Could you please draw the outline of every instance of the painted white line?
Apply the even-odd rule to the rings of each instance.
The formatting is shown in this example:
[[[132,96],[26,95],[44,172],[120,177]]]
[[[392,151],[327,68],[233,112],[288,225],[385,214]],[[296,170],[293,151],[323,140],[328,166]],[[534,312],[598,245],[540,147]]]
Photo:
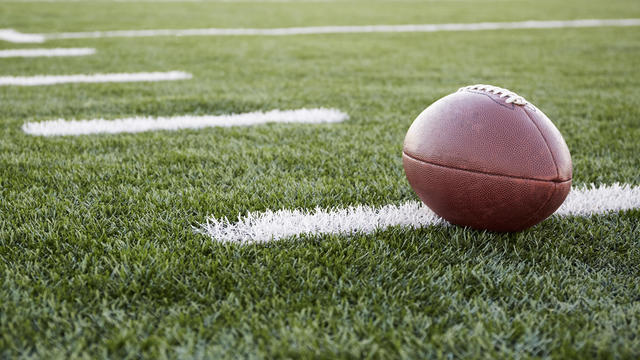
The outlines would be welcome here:
[[[344,1],[342,0],[3,0],[3,2],[16,3],[85,3],[96,2],[109,3],[113,2],[118,3],[129,3],[133,2],[144,3],[180,3],[185,2],[208,3],[304,3],[327,2],[331,2]],[[442,1],[455,1],[453,0],[390,0],[393,1]],[[513,0],[487,0],[490,1],[515,1]],[[475,0],[454,0],[457,1],[477,1]],[[386,0],[378,0],[382,2]]]
[[[211,127],[249,126],[270,123],[293,123],[312,124],[341,122],[348,119],[348,115],[336,109],[315,108],[317,109],[275,110],[264,112],[254,112],[237,114],[202,116],[150,117],[139,117],[110,120],[99,119],[87,120],[67,120],[61,119],[52,121],[24,123],[22,130],[27,134],[44,136],[79,135],[106,133],[110,134],[121,133],[132,133],[162,130],[197,129]]]
[[[415,228],[447,223],[420,202],[413,201],[398,205],[388,205],[380,207],[374,207],[362,205],[342,209],[284,210],[257,212],[250,212],[233,224],[225,218],[219,219],[212,217],[196,231],[209,236],[215,241],[226,243],[237,243],[246,244],[267,242],[304,234],[319,235],[331,234],[372,233],[377,230],[393,226],[398,226]],[[615,211],[640,208],[640,187],[616,184],[608,185],[574,188],[564,203],[553,216],[587,216]]]
[[[196,230],[209,236],[215,241],[226,243],[260,243],[305,234],[317,235],[330,234],[371,233],[378,229],[382,229],[393,226],[419,227],[442,223],[444,221],[425,206],[418,202],[408,202],[401,205],[387,205],[379,208],[362,205],[339,209],[288,210],[284,209],[275,211],[268,210],[264,212],[251,212],[240,218],[238,222],[232,224],[225,218],[217,219],[213,217]]]
[[[183,2],[214,3],[305,3],[328,2],[344,2],[344,0],[4,0],[1,2],[10,3],[84,3],[97,2],[108,3],[112,2],[121,3],[139,2],[146,3]],[[379,3],[392,2],[472,2],[478,0],[374,0]],[[489,2],[504,2],[525,1],[523,0],[485,0],[484,3]],[[354,0],[356,3],[358,0]]]
[[[0,40],[16,43],[41,43],[45,41],[45,37],[41,35],[33,34],[24,34],[16,31],[12,29],[0,29]]]
[[[544,29],[567,28],[602,27],[617,27],[640,26],[640,19],[634,18],[632,19],[595,19],[573,20],[540,21],[502,22],[428,24],[400,25],[333,26],[300,27],[282,28],[216,28],[192,29],[125,30],[82,32],[51,33],[43,34],[22,34],[36,38],[42,38],[47,40],[62,39],[77,39],[123,37],[181,36],[223,36],[252,35],[275,36],[325,34],[372,33],[396,33],[419,32],[503,30],[518,29]]]
[[[169,72],[126,73],[91,74],[69,75],[42,75],[22,77],[16,77],[10,76],[0,77],[0,86],[31,86],[48,85],[68,83],[97,83],[120,82],[143,82],[179,80],[192,78],[191,74],[179,71],[173,71]]]
[[[573,188],[565,201],[561,206],[554,214],[558,216],[588,216],[606,213],[606,212],[626,210],[640,208],[640,186],[631,186],[627,184],[615,183],[611,185],[602,185],[598,187],[594,185],[577,188]]]
[[[92,48],[40,48],[36,49],[14,49],[0,50],[0,58],[23,57],[55,57],[78,56],[93,55],[96,51]]]

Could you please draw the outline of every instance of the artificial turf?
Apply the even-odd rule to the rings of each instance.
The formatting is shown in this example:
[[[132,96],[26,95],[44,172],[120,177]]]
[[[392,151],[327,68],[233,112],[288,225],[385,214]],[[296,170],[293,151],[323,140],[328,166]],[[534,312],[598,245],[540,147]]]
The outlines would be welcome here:
[[[97,55],[73,58],[0,59],[0,76],[184,70],[194,74],[193,80],[154,83],[78,84],[35,87],[0,87],[0,358],[103,358],[426,358],[640,358],[640,210],[584,218],[554,218],[518,234],[495,234],[454,227],[435,226],[417,230],[391,228],[371,235],[309,236],[250,246],[221,244],[193,230],[211,215],[236,219],[247,211],[397,203],[417,199],[405,179],[401,163],[402,139],[412,121],[428,104],[466,84],[487,83],[512,89],[535,104],[551,118],[563,134],[573,155],[574,185],[640,182],[640,27],[389,34],[314,35],[281,37],[165,37],[64,40],[25,45],[0,42],[0,48],[65,47],[96,47]],[[273,27],[326,25],[434,23],[602,18],[640,18],[640,3],[633,1],[516,1],[183,3],[53,2],[0,2],[0,27],[32,32],[213,27]],[[301,107],[333,107],[349,113],[351,119],[341,124],[264,126],[72,137],[33,137],[21,132],[23,122],[56,119],[114,118],[139,115],[215,114]]]

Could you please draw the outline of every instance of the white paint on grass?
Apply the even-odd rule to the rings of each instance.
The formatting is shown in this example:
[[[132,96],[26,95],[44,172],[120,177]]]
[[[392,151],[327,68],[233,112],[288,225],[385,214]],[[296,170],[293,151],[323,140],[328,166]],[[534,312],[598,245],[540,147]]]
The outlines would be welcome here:
[[[325,34],[372,33],[399,33],[422,32],[463,31],[505,30],[522,29],[544,29],[567,28],[604,27],[617,27],[640,26],[640,19],[633,18],[631,19],[596,19],[539,21],[503,22],[461,23],[431,24],[389,25],[339,26],[322,26],[278,28],[215,28],[193,29],[126,30],[54,33],[42,34],[22,34],[33,39],[41,38],[46,40],[128,37],[177,36],[227,36],[250,35],[275,36]]]
[[[0,39],[8,42],[19,43],[41,43],[45,41],[45,36],[38,34],[25,34],[18,32],[13,29],[0,29]]]
[[[344,0],[3,0],[3,2],[10,3],[87,3],[96,2],[111,3],[109,2],[124,3],[138,2],[147,3],[162,3],[167,2],[171,3],[176,2],[219,3],[305,3],[328,2],[344,2]],[[374,0],[372,1],[381,3],[388,2],[473,2],[478,0]],[[484,0],[483,3],[490,2],[504,2],[525,1],[523,0]],[[360,0],[350,0],[353,2],[357,2]]]
[[[95,2],[97,1],[102,2],[129,3],[133,2],[146,3],[178,3],[185,2],[208,3],[304,3],[327,2],[331,2],[344,1],[342,0],[5,0],[5,1],[28,2]],[[422,1],[420,0],[408,0],[411,1]],[[463,0],[466,1],[476,1],[474,0]],[[509,1],[507,0],[498,0],[501,1]],[[495,1],[497,0],[490,0]]]
[[[160,3],[180,3],[184,2],[209,3],[305,3],[328,2],[339,2],[345,0],[4,0],[1,2],[10,3],[97,3]],[[448,1],[478,1],[476,0],[390,0],[393,1],[408,1],[412,2],[419,1],[429,1],[433,2]],[[515,1],[513,0],[486,0],[489,1]],[[383,2],[387,0],[377,0]]]
[[[316,108],[316,109],[281,110],[261,111],[237,114],[198,116],[151,117],[137,117],[112,120],[99,119],[87,120],[66,120],[62,119],[51,121],[25,123],[22,128],[25,133],[33,135],[49,136],[64,135],[82,135],[104,133],[112,134],[119,133],[133,133],[149,131],[166,130],[195,129],[210,127],[249,126],[270,123],[293,123],[312,124],[341,122],[349,118],[347,114],[335,109]]]
[[[0,50],[0,58],[23,57],[57,57],[80,56],[93,55],[96,51],[92,48],[38,48],[34,49],[14,49]]]
[[[209,236],[215,241],[226,243],[239,243],[243,244],[267,242],[304,234],[316,235],[361,233],[368,234],[378,230],[393,226],[417,228],[447,223],[419,201],[413,201],[398,205],[388,205],[380,207],[373,207],[364,205],[354,206],[342,209],[326,209],[318,208],[311,210],[283,210],[258,212],[250,212],[233,224],[226,219],[212,217],[196,231]],[[564,203],[553,216],[588,216],[616,211],[640,208],[640,187],[616,184],[608,185],[574,188]]]
[[[282,209],[277,211],[251,212],[241,217],[236,223],[231,223],[225,218],[218,219],[214,217],[207,220],[198,231],[209,236],[216,241],[227,243],[261,243],[304,234],[317,235],[334,234],[369,233],[392,226],[419,227],[442,223],[444,221],[425,206],[418,202],[408,202],[401,205],[387,205],[379,208],[363,205],[359,205],[341,209],[328,209],[316,208],[312,210],[297,209],[293,210]]]
[[[191,74],[179,71],[171,71],[169,72],[154,72],[132,73],[118,73],[96,74],[62,75],[13,76],[8,76],[0,77],[0,86],[29,86],[50,85],[68,83],[98,83],[121,82],[142,82],[165,81],[188,79],[192,78]]]
[[[605,212],[627,210],[640,208],[640,186],[631,186],[627,184],[621,184],[615,183],[611,185],[602,185],[598,187],[594,185],[577,188],[573,188],[565,201],[555,213],[555,215],[562,216],[588,216],[606,213]]]

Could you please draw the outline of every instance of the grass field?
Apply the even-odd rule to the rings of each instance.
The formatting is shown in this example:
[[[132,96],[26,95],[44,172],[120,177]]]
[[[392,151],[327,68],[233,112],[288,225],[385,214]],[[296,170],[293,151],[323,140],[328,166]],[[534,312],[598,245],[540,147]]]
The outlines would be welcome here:
[[[640,186],[640,27],[588,28],[460,32],[216,37],[163,37],[54,40],[41,44],[15,44],[0,41],[0,48],[93,47],[95,56],[0,59],[0,76],[16,76],[181,70],[194,74],[191,80],[138,83],[71,84],[33,87],[0,86],[0,358],[636,358],[640,357],[640,209],[589,217],[552,218],[519,234],[497,234],[450,226],[434,226],[414,230],[395,226],[369,235],[306,235],[259,245],[222,244],[193,230],[211,216],[235,219],[249,211],[396,204],[417,199],[404,176],[401,155],[403,137],[414,118],[433,101],[466,85],[485,82],[514,90],[545,111],[563,134],[572,153],[575,185],[623,183]],[[497,21],[640,18],[640,3],[636,0],[584,1],[442,1],[216,2],[0,2],[0,27],[35,33],[71,31],[447,23]],[[29,136],[20,129],[26,121],[215,114],[302,108],[337,108],[351,116],[344,124],[283,124],[131,134],[49,137]]]

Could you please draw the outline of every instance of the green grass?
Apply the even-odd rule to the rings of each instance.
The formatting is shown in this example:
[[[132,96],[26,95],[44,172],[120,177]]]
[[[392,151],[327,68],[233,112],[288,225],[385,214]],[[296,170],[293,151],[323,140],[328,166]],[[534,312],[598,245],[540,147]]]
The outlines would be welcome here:
[[[286,357],[319,358],[453,358],[638,358],[640,354],[640,210],[586,218],[553,218],[519,234],[497,234],[440,226],[416,230],[393,228],[370,235],[305,237],[252,246],[222,245],[192,231],[210,215],[230,217],[264,209],[397,203],[417,199],[405,179],[401,163],[402,139],[413,118],[430,103],[466,84],[489,83],[514,90],[541,108],[558,126],[572,151],[575,184],[624,182],[640,186],[640,27],[407,34],[377,34],[276,37],[166,37],[52,41],[44,47],[96,47],[98,55],[78,58],[0,59],[0,76],[18,75],[185,70],[194,74],[193,80],[152,83],[58,85],[45,87],[0,87],[0,357],[54,358],[263,358]],[[632,1],[519,1],[264,3],[0,3],[0,27],[35,32],[121,29],[419,23],[640,17],[640,2]],[[338,108],[351,114],[347,123],[328,125],[280,125],[135,134],[42,138],[25,135],[19,128],[26,121],[143,115],[208,114],[321,106]],[[43,44],[18,45],[1,42],[0,48],[39,47]]]

